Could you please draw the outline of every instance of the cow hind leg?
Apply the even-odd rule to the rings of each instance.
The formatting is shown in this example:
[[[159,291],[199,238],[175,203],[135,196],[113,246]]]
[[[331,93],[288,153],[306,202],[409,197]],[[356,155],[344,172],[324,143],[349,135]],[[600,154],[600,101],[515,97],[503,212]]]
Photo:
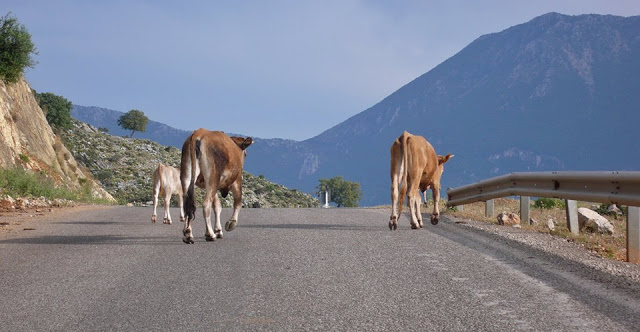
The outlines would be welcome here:
[[[431,218],[431,221],[432,225],[437,225],[439,221],[439,191],[440,187],[434,185],[432,189],[434,206],[433,211]]]
[[[413,229],[417,229],[420,227],[419,226],[416,219],[415,213],[415,197],[414,195],[410,195],[409,198],[409,206],[411,222],[410,222],[412,230]]]
[[[183,242],[187,244],[192,244],[194,243],[191,224],[195,217],[195,201],[194,186],[190,183],[191,179],[190,173],[191,169],[185,167],[181,173],[181,185],[183,190],[184,200],[183,207],[185,213],[186,219],[183,230]]]
[[[187,218],[183,231],[183,242],[187,244],[193,244],[194,242],[193,236],[192,233],[192,229],[191,224],[193,219]]]
[[[399,192],[398,183],[398,176],[392,176],[391,197],[392,204],[391,209],[391,214],[389,222],[389,230],[397,230],[398,213],[397,209],[398,201],[398,190]]]
[[[219,238],[223,238],[222,228],[221,223],[221,210],[222,212],[221,200],[217,193],[213,195],[213,205],[215,217],[215,224],[214,231],[215,237]]]
[[[153,192],[153,202],[154,206],[153,213],[151,219],[152,223],[155,223],[157,219],[157,210],[159,191],[159,185],[154,185]]]
[[[423,228],[422,216],[421,211],[421,195],[416,195],[417,198],[414,203],[415,205],[414,212],[415,210],[415,217],[417,221],[418,227],[419,228]]]
[[[172,222],[170,214],[170,206],[171,194],[166,192],[165,191],[164,202],[164,212],[163,223],[166,224],[172,224]]]
[[[233,195],[234,204],[234,210],[232,216],[230,220],[226,222],[225,227],[225,231],[230,231],[234,230],[237,225],[239,213],[242,205],[242,195],[241,182],[237,181],[232,184],[231,191]]]
[[[183,199],[183,195],[182,194],[178,194],[178,202],[180,214],[180,220],[181,222],[185,222],[184,205]]]
[[[211,207],[213,199],[212,196],[215,195],[217,196],[217,192],[211,188],[207,188],[204,200],[203,207],[203,214],[205,221],[206,226],[205,237],[206,241],[215,241],[216,237],[213,230],[211,226]]]

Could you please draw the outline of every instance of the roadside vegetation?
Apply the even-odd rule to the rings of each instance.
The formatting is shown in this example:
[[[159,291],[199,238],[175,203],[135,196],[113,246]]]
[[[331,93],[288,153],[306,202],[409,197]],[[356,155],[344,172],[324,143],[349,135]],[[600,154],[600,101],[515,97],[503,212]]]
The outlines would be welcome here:
[[[70,129],[72,121],[71,113],[72,106],[72,102],[61,96],[56,95],[50,92],[38,93],[34,90],[34,96],[40,107],[44,113],[47,121],[54,131],[58,132],[60,130]]]
[[[319,197],[324,197],[324,192],[329,191],[329,200],[337,205],[337,207],[358,207],[363,194],[359,183],[350,181],[344,180],[342,176],[338,176],[328,179],[319,179],[319,183],[316,188],[316,195]]]
[[[587,207],[597,212],[609,220],[614,227],[614,234],[610,235],[586,232],[582,231],[577,235],[572,234],[568,229],[565,209],[563,200],[546,198],[533,201],[530,211],[530,217],[536,222],[532,225],[527,221],[521,221],[521,229],[543,233],[563,238],[570,242],[574,242],[583,246],[593,254],[601,257],[623,261],[626,261],[626,215],[607,214],[607,204],[583,202],[578,202],[578,207]],[[447,214],[458,218],[476,220],[498,225],[497,215],[502,212],[520,214],[520,201],[515,199],[502,198],[494,200],[495,217],[485,217],[485,204],[480,202],[464,205],[463,209],[446,209],[443,202],[442,210]],[[553,230],[549,229],[547,223],[549,219],[553,220],[555,226]],[[429,209],[423,208],[423,212],[430,213]]]
[[[102,204],[110,204],[105,200],[93,198],[91,184],[84,182],[79,190],[73,190],[60,185],[56,185],[53,180],[44,174],[38,173],[23,169],[19,167],[0,169],[0,196],[23,197],[37,198],[42,197],[49,200],[62,199],[79,202]]]

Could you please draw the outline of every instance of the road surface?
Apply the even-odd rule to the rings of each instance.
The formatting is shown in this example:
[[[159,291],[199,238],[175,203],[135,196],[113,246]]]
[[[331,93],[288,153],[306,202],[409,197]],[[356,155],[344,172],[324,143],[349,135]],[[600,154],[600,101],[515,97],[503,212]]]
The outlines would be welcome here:
[[[423,230],[411,230],[406,214],[400,219],[398,231],[388,230],[389,211],[385,209],[242,209],[237,229],[214,242],[206,242],[200,207],[194,225],[195,245],[184,244],[181,239],[182,222],[177,221],[177,209],[172,209],[174,225],[150,222],[152,208],[118,206],[87,210],[38,222],[31,230],[0,238],[0,331],[87,331],[110,330],[145,331],[209,330],[232,331],[561,331],[637,331],[640,326],[640,295],[635,286],[581,265],[442,218],[436,227],[427,222]],[[231,210],[223,209],[223,221],[230,217]]]

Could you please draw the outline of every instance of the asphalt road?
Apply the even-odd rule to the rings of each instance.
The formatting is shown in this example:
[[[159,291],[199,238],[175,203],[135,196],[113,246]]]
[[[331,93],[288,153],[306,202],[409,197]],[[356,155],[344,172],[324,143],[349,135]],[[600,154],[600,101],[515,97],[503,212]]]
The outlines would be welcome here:
[[[601,273],[443,218],[437,227],[425,222],[425,230],[411,230],[406,215],[401,218],[398,230],[391,233],[388,228],[389,211],[378,209],[242,209],[237,229],[214,242],[206,242],[200,208],[194,226],[195,245],[184,244],[181,239],[182,224],[173,208],[174,225],[150,224],[151,208],[111,207],[84,211],[38,223],[36,229],[0,239],[0,331],[91,331],[116,330],[139,331],[215,330],[228,331],[551,331],[637,331],[640,326],[640,294]],[[229,218],[231,211],[224,208],[222,217]]]

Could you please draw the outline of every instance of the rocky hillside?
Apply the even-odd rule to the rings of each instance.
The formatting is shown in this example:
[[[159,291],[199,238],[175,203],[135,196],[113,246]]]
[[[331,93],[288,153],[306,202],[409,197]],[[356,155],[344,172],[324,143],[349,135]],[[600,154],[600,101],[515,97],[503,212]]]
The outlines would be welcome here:
[[[0,167],[20,167],[39,172],[53,179],[55,183],[75,190],[80,189],[83,183],[89,183],[92,187],[92,193],[94,197],[114,201],[111,196],[92,180],[91,175],[78,166],[72,155],[53,132],[36,100],[27,82],[22,78],[16,83],[8,84],[0,80]]]
[[[74,121],[73,128],[61,134],[64,142],[78,162],[87,167],[104,188],[116,198],[120,204],[131,203],[146,204],[152,200],[152,174],[159,163],[172,166],[179,167],[181,153],[179,149],[169,146],[164,146],[146,139],[130,139],[101,132],[91,125],[78,121]],[[243,178],[243,207],[315,207],[320,206],[318,200],[309,195],[296,190],[292,190],[266,180],[263,176],[254,176],[244,171]],[[231,194],[223,202],[224,207],[232,206]],[[204,191],[196,190],[201,196]],[[250,150],[247,158],[251,158]]]

